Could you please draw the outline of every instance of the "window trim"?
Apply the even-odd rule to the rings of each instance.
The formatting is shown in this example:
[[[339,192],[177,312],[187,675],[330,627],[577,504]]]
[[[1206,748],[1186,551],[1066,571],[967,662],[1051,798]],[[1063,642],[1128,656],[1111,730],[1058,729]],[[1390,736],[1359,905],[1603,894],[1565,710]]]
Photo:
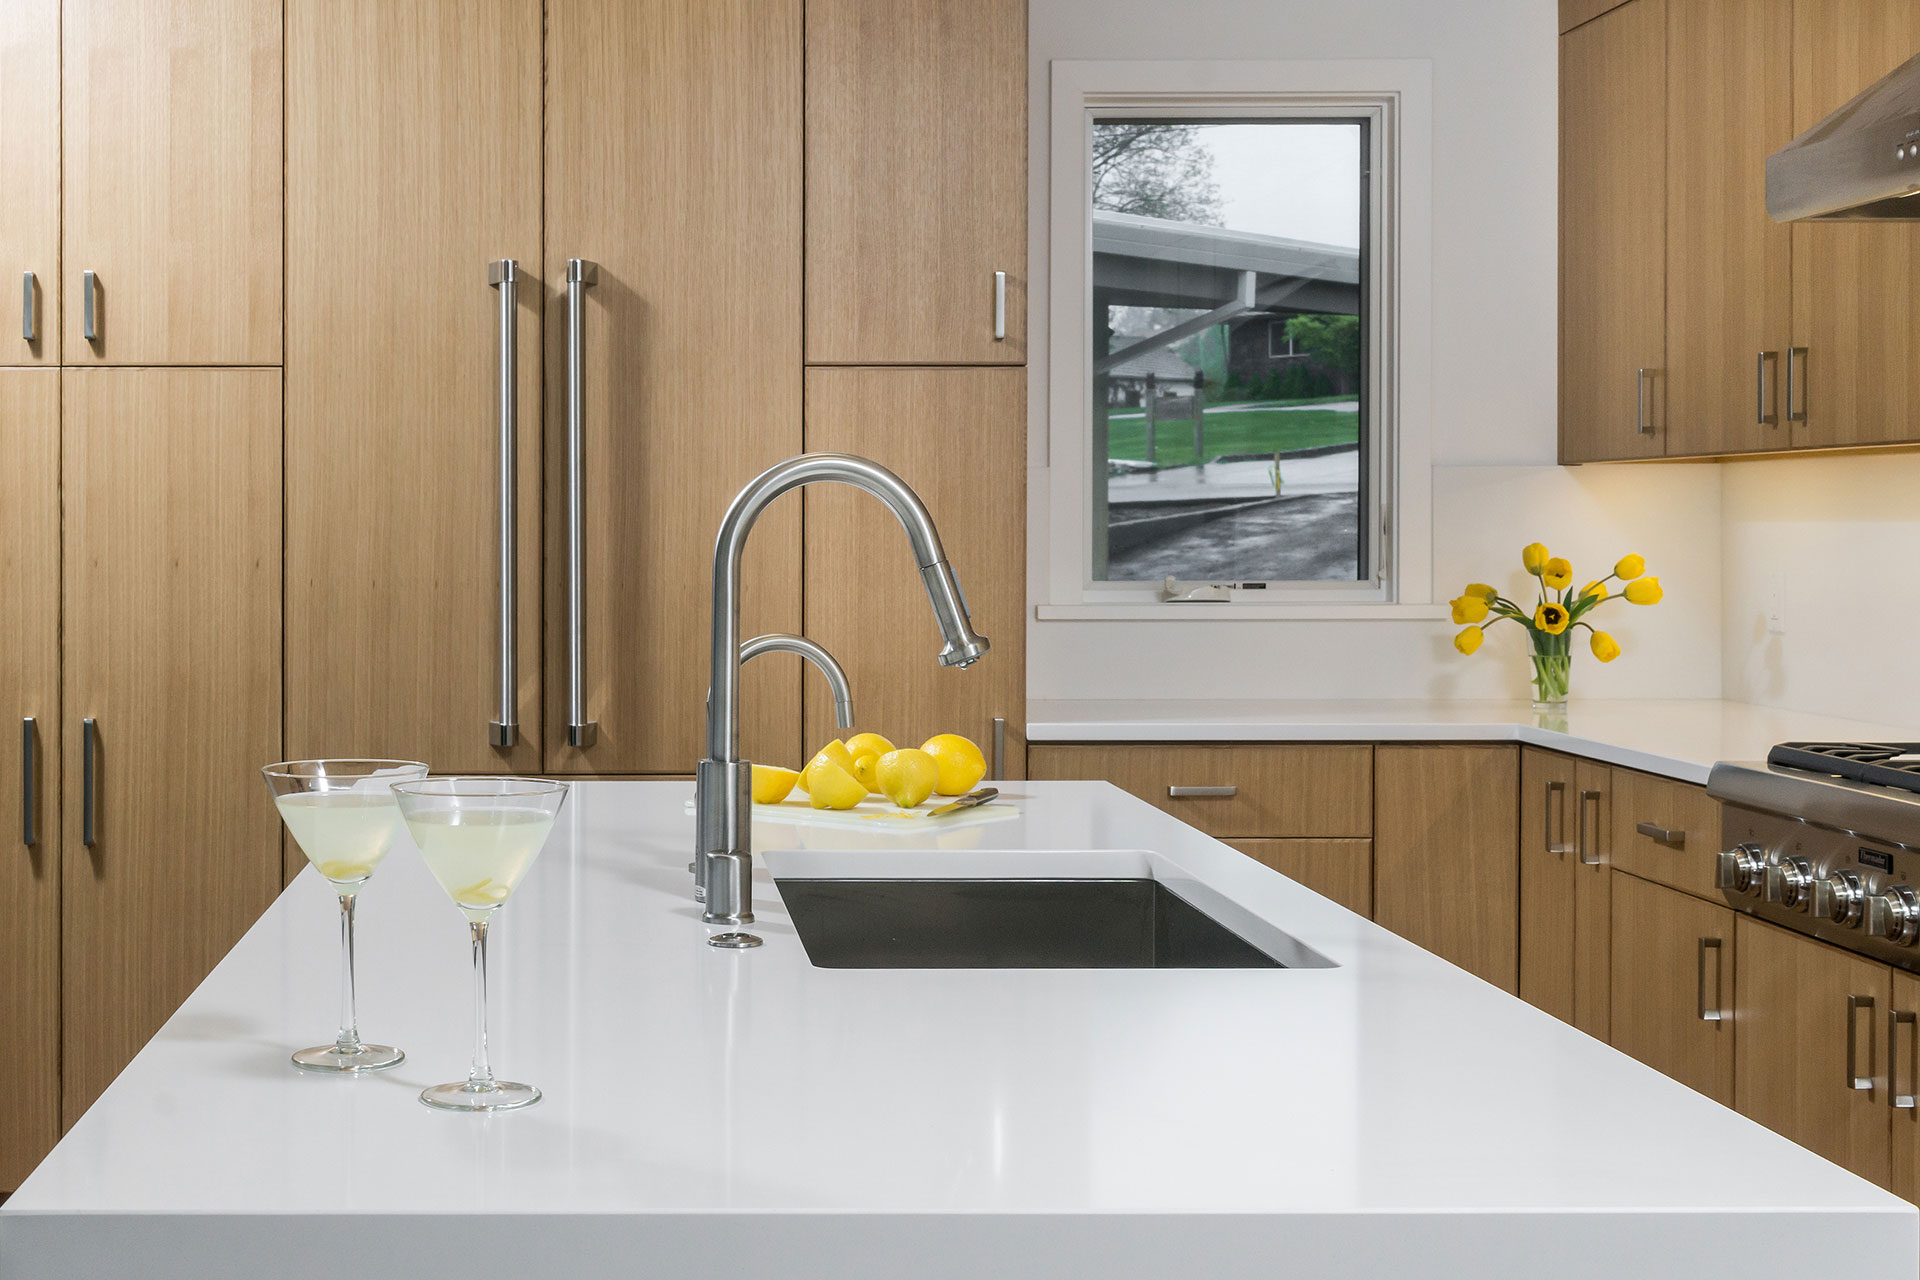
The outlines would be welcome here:
[[[1047,375],[1047,540],[1038,618],[1247,617],[1390,617],[1432,602],[1430,373],[1431,167],[1430,64],[1421,60],[1298,62],[1061,62],[1051,62],[1049,285],[1050,360]],[[1092,121],[1130,115],[1211,117],[1274,115],[1370,119],[1373,234],[1369,378],[1379,426],[1372,481],[1382,496],[1370,559],[1386,576],[1363,582],[1296,585],[1230,593],[1229,601],[1197,604],[1161,601],[1157,584],[1096,582],[1092,578],[1091,344],[1089,155]]]

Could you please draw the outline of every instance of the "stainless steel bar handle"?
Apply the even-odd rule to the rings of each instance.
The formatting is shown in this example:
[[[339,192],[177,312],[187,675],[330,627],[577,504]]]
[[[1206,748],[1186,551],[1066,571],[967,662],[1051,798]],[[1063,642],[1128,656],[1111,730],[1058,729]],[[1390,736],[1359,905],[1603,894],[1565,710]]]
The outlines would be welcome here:
[[[96,721],[92,718],[84,718],[82,726],[82,760],[83,766],[82,809],[82,841],[84,846],[91,847],[96,843]]]
[[[37,843],[36,787],[37,777],[37,742],[36,723],[34,717],[25,717],[22,722],[22,843],[30,848]]]
[[[508,257],[489,264],[488,282],[497,292],[498,316],[498,360],[499,662],[498,715],[489,725],[489,741],[493,747],[511,747],[517,738],[516,568],[517,506],[517,261]]]
[[[1916,1048],[1920,1050],[1920,1012],[1894,1009],[1889,1011],[1888,1028],[1889,1039],[1888,1054],[1888,1086],[1889,1104],[1893,1109],[1916,1110],[1916,1092],[1920,1092],[1920,1086],[1910,1082],[1908,1090],[1903,1092],[1899,1088],[1900,1075],[1899,1058],[1902,1025],[1913,1029],[1908,1034],[1916,1039]],[[1909,1073],[1915,1071],[1915,1062],[1910,1060]]]
[[[1756,365],[1756,409],[1757,425],[1773,426],[1778,424],[1777,414],[1769,414],[1767,410],[1767,365],[1770,360],[1777,360],[1779,354],[1774,351],[1762,351],[1757,354]]]
[[[995,341],[1003,341],[1006,335],[1006,295],[1007,275],[1005,271],[995,271],[994,276],[994,321],[993,336]]]
[[[1650,371],[1644,367],[1636,370],[1636,434],[1652,435],[1655,431],[1647,416],[1646,397],[1646,388]]]
[[[1674,847],[1685,846],[1686,830],[1666,828],[1655,823],[1643,821],[1636,823],[1636,832],[1657,842]]]
[[[1861,1076],[1858,1071],[1857,1040],[1857,1013],[1863,1009],[1870,1012],[1874,1007],[1874,1001],[1870,996],[1848,995],[1847,1000],[1846,1029],[1846,1076],[1848,1088],[1853,1091],[1871,1091],[1874,1083],[1872,1075]],[[1871,1041],[1875,1024],[1870,1017],[1866,1022],[1869,1038],[1867,1060],[1870,1065],[1875,1057]]]
[[[597,263],[572,257],[566,264],[567,330],[567,423],[568,633],[568,745],[576,748],[592,746],[597,740],[597,723],[587,720],[585,712],[583,470],[583,403],[584,290],[597,282]]]
[[[30,344],[36,341],[38,329],[37,322],[37,293],[35,272],[25,271],[22,278],[22,340]]]
[[[1698,941],[1697,964],[1697,1009],[1699,1021],[1708,1022],[1719,1022],[1723,1020],[1722,1000],[1724,969],[1723,940],[1717,937],[1700,937]],[[1709,950],[1714,954],[1714,979],[1712,1000],[1708,999],[1706,981],[1706,960]]]
[[[1789,422],[1803,422],[1807,420],[1807,415],[1803,400],[1796,402],[1796,389],[1795,367],[1796,357],[1803,361],[1808,353],[1807,347],[1791,347],[1787,348],[1786,375],[1786,417]],[[1796,408],[1796,403],[1800,403],[1804,407]],[[1800,393],[1804,398],[1804,387]]]
[[[992,747],[991,766],[992,770],[991,777],[997,780],[1005,780],[1005,755],[1006,721],[1001,717],[993,717],[991,726],[992,732],[991,739]]]
[[[1545,804],[1544,815],[1545,837],[1545,852],[1556,857],[1561,857],[1572,851],[1574,847],[1566,841],[1567,816],[1565,798],[1566,784],[1560,780],[1548,780],[1545,785]],[[1557,794],[1560,798],[1558,832],[1560,838],[1557,843],[1554,838],[1555,827],[1554,820],[1555,798]]]
[[[1588,822],[1589,805],[1595,806],[1595,812],[1603,794],[1598,790],[1581,790],[1578,794],[1578,832],[1577,859],[1584,866],[1602,866],[1605,860],[1593,852],[1590,832],[1599,826],[1596,822],[1591,829]]]
[[[1237,785],[1212,785],[1186,786],[1172,785],[1167,788],[1169,798],[1230,798],[1237,795]]]
[[[98,340],[97,311],[97,279],[95,271],[87,270],[83,272],[82,302],[83,306],[83,338],[88,341]]]

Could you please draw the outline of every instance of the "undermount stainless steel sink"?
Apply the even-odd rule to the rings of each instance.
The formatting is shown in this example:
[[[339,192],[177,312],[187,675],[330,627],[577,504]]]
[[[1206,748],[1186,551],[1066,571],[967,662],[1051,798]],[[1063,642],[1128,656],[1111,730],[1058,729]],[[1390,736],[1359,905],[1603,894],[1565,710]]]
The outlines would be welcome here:
[[[1213,906],[1244,915],[1257,944],[1154,878],[967,877],[909,878],[895,877],[779,877],[778,889],[812,964],[828,968],[1260,968],[1331,967],[1331,962],[1222,899]]]

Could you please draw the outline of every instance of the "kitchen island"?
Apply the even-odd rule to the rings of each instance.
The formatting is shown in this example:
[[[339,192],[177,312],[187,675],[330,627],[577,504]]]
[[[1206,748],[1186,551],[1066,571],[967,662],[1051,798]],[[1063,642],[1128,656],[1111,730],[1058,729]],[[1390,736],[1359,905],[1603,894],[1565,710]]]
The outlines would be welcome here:
[[[1201,1267],[1211,1276],[1749,1277],[1824,1274],[1909,1280],[1920,1262],[1917,1210],[1104,783],[1007,784],[1018,818],[899,834],[758,824],[756,951],[716,951],[689,893],[690,783],[577,783],[546,851],[495,927],[494,1067],[547,1093],[536,1108],[491,1118],[430,1112],[417,1092],[465,1071],[472,1016],[465,925],[408,846],[396,849],[360,906],[361,1028],[409,1053],[400,1068],[362,1079],[318,1079],[293,1070],[286,1053],[325,1034],[335,1005],[335,915],[327,885],[306,870],[0,1210],[0,1276],[335,1277],[346,1271],[403,1276],[756,1274],[799,1277],[1162,1276]],[[965,874],[969,868],[1032,876],[1152,874],[1209,900],[1249,935],[1277,930],[1324,967],[1160,970],[825,969],[812,966],[779,895],[782,876]]]

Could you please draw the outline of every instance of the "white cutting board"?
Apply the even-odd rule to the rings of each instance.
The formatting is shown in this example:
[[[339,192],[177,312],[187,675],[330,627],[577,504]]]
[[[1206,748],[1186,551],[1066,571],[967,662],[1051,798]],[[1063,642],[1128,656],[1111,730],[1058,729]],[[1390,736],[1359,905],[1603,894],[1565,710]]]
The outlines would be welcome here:
[[[952,798],[934,796],[914,810],[903,810],[875,794],[848,810],[814,809],[805,795],[797,791],[779,804],[752,804],[755,826],[770,824],[789,826],[807,825],[869,831],[924,833],[983,825],[1019,816],[1019,809],[1012,804],[996,801],[936,818],[929,815]],[[691,799],[685,807],[690,814],[694,809]]]

